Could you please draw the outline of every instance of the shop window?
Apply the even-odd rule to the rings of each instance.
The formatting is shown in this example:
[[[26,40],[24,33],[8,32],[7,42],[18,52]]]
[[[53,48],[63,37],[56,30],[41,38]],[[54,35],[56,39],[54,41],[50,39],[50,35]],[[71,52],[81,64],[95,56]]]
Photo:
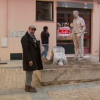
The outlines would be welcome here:
[[[37,1],[36,4],[36,20],[39,21],[53,21],[53,2]]]
[[[86,31],[84,33],[84,45],[83,43],[84,47],[84,53],[90,53],[91,43],[91,10],[85,9],[65,8],[57,8],[57,34],[56,32],[57,40],[57,46],[61,46],[65,48],[66,54],[73,54],[74,52],[74,45],[73,40],[71,36],[73,27],[73,12],[74,10],[78,10],[80,13],[80,17],[82,17],[85,21],[86,27]],[[70,35],[65,35],[68,34],[68,31],[65,32],[65,31],[60,32],[59,30],[62,29],[63,31],[66,27],[66,29],[70,28]]]

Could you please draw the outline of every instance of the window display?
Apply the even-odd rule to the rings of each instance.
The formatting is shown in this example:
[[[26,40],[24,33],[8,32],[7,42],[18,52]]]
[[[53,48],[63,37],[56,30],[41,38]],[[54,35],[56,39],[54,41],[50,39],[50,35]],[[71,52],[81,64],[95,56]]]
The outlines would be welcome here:
[[[72,34],[73,24],[73,14],[72,14],[75,9],[73,9],[75,8],[57,8],[57,45],[62,46],[62,45],[66,46],[67,44],[71,44],[69,45],[73,44]],[[83,9],[76,9],[77,10],[80,12],[80,17],[82,17],[85,21],[86,27],[86,31],[84,33],[84,45],[83,43],[84,47],[84,52],[86,53],[90,53],[90,41],[91,37],[90,39],[91,35],[90,37],[91,33],[91,10]],[[70,35],[61,35],[60,37],[59,32],[59,27],[62,28],[69,27],[70,29]]]

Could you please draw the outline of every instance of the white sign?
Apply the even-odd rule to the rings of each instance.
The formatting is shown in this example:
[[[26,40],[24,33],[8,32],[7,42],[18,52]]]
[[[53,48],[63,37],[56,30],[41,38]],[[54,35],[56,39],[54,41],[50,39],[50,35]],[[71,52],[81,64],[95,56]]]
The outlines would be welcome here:
[[[1,38],[1,47],[7,47],[8,45],[8,39],[6,38]]]
[[[26,33],[23,31],[11,31],[10,34],[10,38],[20,38]]]
[[[70,36],[70,28],[68,27],[59,27],[59,36]]]

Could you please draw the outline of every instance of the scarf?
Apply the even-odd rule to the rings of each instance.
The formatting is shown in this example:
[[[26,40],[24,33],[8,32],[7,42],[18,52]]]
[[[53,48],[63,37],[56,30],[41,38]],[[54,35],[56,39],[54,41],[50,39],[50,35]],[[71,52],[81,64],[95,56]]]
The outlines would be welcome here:
[[[29,34],[32,38],[34,42],[36,42],[36,38],[34,34],[32,34],[28,31]]]

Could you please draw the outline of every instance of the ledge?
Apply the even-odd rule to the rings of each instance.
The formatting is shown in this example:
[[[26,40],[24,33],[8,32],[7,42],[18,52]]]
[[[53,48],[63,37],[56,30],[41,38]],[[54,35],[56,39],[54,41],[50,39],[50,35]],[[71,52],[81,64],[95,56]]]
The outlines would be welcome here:
[[[34,22],[38,22],[41,23],[39,22],[50,23],[55,23],[55,21],[36,21]]]
[[[70,63],[64,66],[58,66],[52,65],[52,62],[47,61],[43,61],[44,66],[44,70],[38,71],[36,71],[36,74],[42,86],[43,84],[43,86],[50,85],[66,84],[70,84],[72,82],[78,83],[81,82],[88,82],[98,80],[100,80],[100,64],[94,63],[90,61],[85,59],[82,61],[76,61],[78,60],[72,61],[72,58],[68,58],[68,62]]]

